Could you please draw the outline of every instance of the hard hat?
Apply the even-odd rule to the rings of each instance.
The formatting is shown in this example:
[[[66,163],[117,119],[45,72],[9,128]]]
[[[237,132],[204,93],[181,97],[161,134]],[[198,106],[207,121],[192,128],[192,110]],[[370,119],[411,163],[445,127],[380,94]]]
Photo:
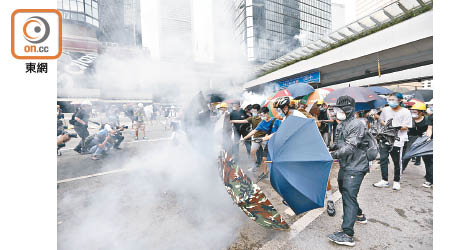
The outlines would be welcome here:
[[[143,108],[145,106],[141,103],[139,103],[138,106],[139,108]]]
[[[92,106],[92,104],[89,100],[85,100],[83,101],[82,101],[81,105],[87,105]]]
[[[324,103],[323,99],[321,98],[315,103],[319,105],[320,105]]]
[[[409,109],[413,110],[417,110],[426,111],[426,105],[424,103],[420,102],[417,102]]]
[[[220,103],[217,107],[218,109],[221,108],[228,108],[228,104],[225,102]]]

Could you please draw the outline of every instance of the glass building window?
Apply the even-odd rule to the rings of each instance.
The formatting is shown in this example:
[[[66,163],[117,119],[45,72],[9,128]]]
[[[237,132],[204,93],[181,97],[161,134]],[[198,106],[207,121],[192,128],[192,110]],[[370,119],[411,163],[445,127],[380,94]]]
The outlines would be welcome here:
[[[98,0],[58,0],[57,5],[58,9],[63,13],[63,19],[68,19],[87,23],[92,24],[97,27],[99,26],[98,19]]]

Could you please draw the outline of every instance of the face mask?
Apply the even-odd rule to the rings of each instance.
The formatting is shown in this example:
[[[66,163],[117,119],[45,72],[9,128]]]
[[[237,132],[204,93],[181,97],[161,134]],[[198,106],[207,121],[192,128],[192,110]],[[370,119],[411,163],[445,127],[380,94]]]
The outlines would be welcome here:
[[[283,119],[287,116],[282,112],[280,113],[279,114],[282,119]]]
[[[321,107],[320,110],[320,111],[324,112],[322,111],[325,111],[325,108]]]
[[[392,108],[396,108],[398,106],[398,102],[396,101],[388,101],[389,106]]]
[[[343,112],[337,112],[336,117],[338,120],[342,121],[346,120],[346,114]]]
[[[252,115],[254,117],[258,116],[257,115],[257,112],[253,112]]]
[[[419,117],[418,113],[414,112],[411,112],[412,119],[413,118],[418,118]]]

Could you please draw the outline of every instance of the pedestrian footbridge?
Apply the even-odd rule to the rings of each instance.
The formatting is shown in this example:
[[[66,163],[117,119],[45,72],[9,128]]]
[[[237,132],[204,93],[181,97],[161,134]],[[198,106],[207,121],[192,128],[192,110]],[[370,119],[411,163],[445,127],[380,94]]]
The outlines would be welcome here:
[[[363,18],[332,32],[320,40],[297,49],[282,57],[261,66],[256,73],[260,76],[244,84],[245,89],[257,92],[262,91],[266,86],[275,85],[294,79],[314,75],[320,74],[320,80],[309,82],[315,87],[331,86],[335,88],[350,86],[359,86],[396,83],[425,80],[433,78],[433,16],[432,1],[416,0],[399,0]]]

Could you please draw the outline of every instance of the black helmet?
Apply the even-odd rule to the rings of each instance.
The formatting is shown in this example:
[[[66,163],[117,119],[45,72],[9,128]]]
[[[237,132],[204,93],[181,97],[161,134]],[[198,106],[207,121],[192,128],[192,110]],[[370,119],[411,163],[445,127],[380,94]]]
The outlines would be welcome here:
[[[355,108],[355,99],[349,96],[341,96],[337,99],[335,107],[338,107],[342,109],[346,115],[348,117],[352,116],[354,112]]]
[[[282,109],[286,106],[290,106],[291,99],[289,98],[291,97],[286,96],[284,97],[279,97],[274,101],[273,106],[274,108],[278,108]]]
[[[351,106],[355,106],[355,102],[354,98],[353,98],[349,96],[341,96],[337,99],[335,107],[336,106],[337,107]]]

